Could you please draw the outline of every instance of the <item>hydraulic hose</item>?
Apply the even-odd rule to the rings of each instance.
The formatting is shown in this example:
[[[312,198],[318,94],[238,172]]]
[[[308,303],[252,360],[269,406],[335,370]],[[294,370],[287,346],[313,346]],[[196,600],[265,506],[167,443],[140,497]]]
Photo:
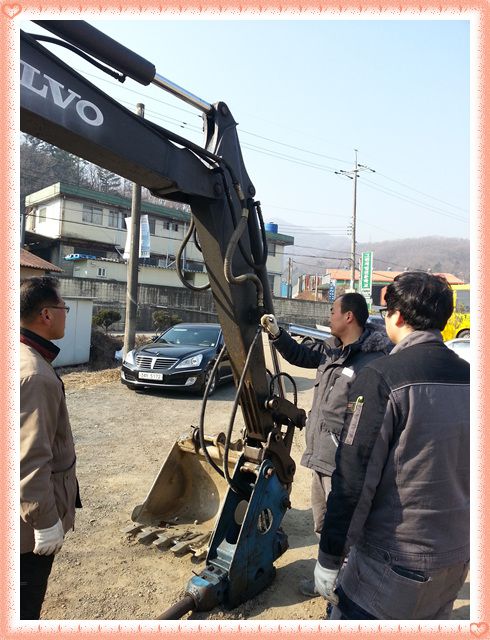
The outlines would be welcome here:
[[[211,371],[208,381],[206,385],[202,400],[199,424],[199,434],[200,446],[208,463],[224,478],[224,473],[212,459],[208,451],[204,436],[204,422],[206,406],[209,395],[209,390],[213,381],[214,376],[216,375],[217,369],[226,349],[226,345],[223,345]]]
[[[228,464],[228,458],[232,432],[235,418],[238,407],[240,395],[243,387],[247,371],[250,365],[251,357],[259,336],[261,336],[262,328],[259,326],[249,349],[239,382],[229,423],[227,432],[223,457],[223,472],[230,488],[238,494],[243,495],[243,491],[233,480],[229,475]]]
[[[267,260],[268,256],[268,248],[265,229],[265,226],[262,213],[261,206],[260,202],[256,201],[255,206],[259,222],[262,240],[262,256],[260,262],[259,260],[258,266],[262,266],[266,265]]]
[[[282,377],[289,379],[292,384],[293,388],[293,404],[297,407],[297,386],[295,381],[292,376],[285,372],[280,371],[273,376],[272,377],[270,383],[270,395],[273,395],[275,381],[280,379]]]
[[[224,165],[224,169],[220,167],[221,171],[224,191],[228,204],[231,215],[231,218],[235,229],[236,229],[237,223],[235,212],[235,205],[232,198],[226,178],[224,173],[225,168],[230,174],[233,183],[234,178],[233,174],[230,168]],[[248,255],[243,246],[241,239],[239,239],[238,243],[240,251],[243,257],[246,262],[251,268],[255,268],[253,261]],[[235,187],[236,192],[241,192],[241,188],[239,185]]]
[[[201,286],[197,286],[193,285],[186,280],[183,273],[181,266],[181,258],[184,250],[189,240],[193,234],[195,227],[194,221],[192,218],[188,230],[179,248],[176,258],[176,266],[177,274],[184,286],[194,291],[202,291],[206,290],[210,288],[210,283]]]
[[[232,259],[241,236],[245,230],[248,223],[248,219],[249,211],[245,206],[242,210],[242,216],[230,239],[225,256],[224,263],[224,269],[225,277],[228,283],[240,285],[248,281],[253,282],[257,289],[257,302],[259,308],[263,307],[264,301],[264,295],[262,282],[256,274],[250,273],[234,276],[232,269]]]
[[[196,604],[194,600],[190,595],[186,595],[186,596],[176,603],[169,608],[156,619],[159,620],[177,620],[181,619],[184,615],[190,611],[192,611],[196,608]]]

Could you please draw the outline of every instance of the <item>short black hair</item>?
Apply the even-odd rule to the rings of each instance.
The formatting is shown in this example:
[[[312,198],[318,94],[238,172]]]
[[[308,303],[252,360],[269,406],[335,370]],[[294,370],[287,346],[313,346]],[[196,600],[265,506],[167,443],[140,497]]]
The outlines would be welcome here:
[[[20,317],[22,321],[29,322],[40,312],[42,308],[50,304],[56,305],[60,302],[60,298],[58,290],[59,282],[56,278],[45,276],[43,277],[36,277],[28,278],[22,281],[20,287]]]
[[[369,316],[369,311],[365,297],[359,293],[351,292],[339,296],[341,311],[343,313],[350,311],[352,312],[358,325],[363,329]]]
[[[453,293],[447,281],[443,276],[422,272],[403,272],[395,277],[392,283],[387,287],[385,298],[388,313],[398,310],[406,323],[414,330],[438,329],[442,331],[453,311]]]

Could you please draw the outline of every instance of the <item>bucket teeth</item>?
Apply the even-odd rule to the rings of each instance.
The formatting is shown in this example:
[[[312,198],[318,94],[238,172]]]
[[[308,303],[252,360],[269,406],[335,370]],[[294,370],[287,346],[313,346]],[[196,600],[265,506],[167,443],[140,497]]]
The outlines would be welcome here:
[[[196,560],[200,560],[204,559],[207,554],[208,548],[208,543],[211,537],[211,530],[194,539],[191,544],[189,548],[192,553],[193,553]]]
[[[124,533],[129,536],[134,536],[142,530],[143,526],[139,524],[135,523],[132,524],[120,530],[123,534]]]
[[[193,541],[197,538],[197,534],[189,532],[183,536],[178,540],[175,543],[170,549],[174,555],[183,555],[189,551]]]
[[[204,532],[198,532],[182,527],[177,527],[169,526],[165,527],[147,526],[135,523],[121,530],[129,537],[133,537],[139,542],[148,546],[153,546],[162,551],[171,550],[174,555],[181,556],[189,552],[193,554],[196,560],[202,560],[207,553],[208,548],[207,544],[211,536],[211,531]]]
[[[140,533],[135,536],[138,541],[144,544],[149,544],[153,542],[157,537],[157,536],[166,530],[161,528],[148,527],[144,527]]]
[[[176,543],[174,542],[185,535],[186,531],[181,529],[168,529],[158,534],[159,535],[152,541],[152,544],[161,550],[165,550],[169,548]]]

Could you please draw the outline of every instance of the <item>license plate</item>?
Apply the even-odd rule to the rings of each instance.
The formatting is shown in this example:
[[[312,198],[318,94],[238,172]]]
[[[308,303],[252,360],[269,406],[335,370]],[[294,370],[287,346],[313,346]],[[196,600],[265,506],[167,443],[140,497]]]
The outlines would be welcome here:
[[[155,380],[162,381],[163,379],[163,374],[161,373],[147,372],[140,372],[139,375],[139,379],[151,380]]]

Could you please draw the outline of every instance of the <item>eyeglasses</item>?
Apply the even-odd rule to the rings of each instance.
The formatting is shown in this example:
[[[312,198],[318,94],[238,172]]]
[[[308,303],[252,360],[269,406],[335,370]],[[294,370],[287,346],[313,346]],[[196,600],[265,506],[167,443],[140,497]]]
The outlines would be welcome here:
[[[382,318],[385,319],[387,315],[388,311],[387,307],[384,307],[379,309],[379,312]]]
[[[65,310],[67,314],[69,313],[70,309],[70,307],[68,306],[48,306],[43,308],[49,308],[60,309]]]

